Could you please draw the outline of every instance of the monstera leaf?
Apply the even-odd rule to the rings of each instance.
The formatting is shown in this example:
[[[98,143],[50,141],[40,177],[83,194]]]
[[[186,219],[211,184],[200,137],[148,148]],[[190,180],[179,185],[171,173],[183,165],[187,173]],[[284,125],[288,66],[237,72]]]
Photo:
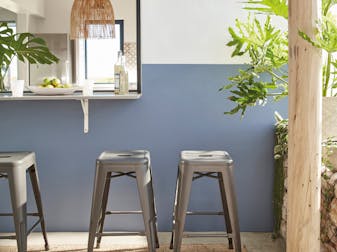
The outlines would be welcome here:
[[[30,33],[20,33],[14,34],[12,29],[8,27],[8,23],[0,23],[0,91],[4,89],[4,80],[5,76],[14,57],[16,56],[18,60],[24,62],[28,62],[31,64],[49,64],[56,63],[60,60],[56,56],[51,53],[43,39],[37,37]]]
[[[38,38],[33,35],[29,33],[24,33],[15,35],[15,39],[11,45],[14,50],[16,55],[20,61],[25,61],[25,59],[31,64],[51,64],[55,62],[58,62],[58,58],[51,53],[48,48],[44,40],[40,38]]]
[[[0,59],[1,67],[3,67],[10,64],[12,58],[14,54],[14,52],[10,45],[14,38],[13,37],[13,30],[8,27],[6,23],[0,23]]]

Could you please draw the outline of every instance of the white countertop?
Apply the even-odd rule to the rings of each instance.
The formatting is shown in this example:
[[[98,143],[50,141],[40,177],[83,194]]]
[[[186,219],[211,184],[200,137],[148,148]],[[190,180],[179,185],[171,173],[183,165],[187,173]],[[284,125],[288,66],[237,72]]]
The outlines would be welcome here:
[[[119,99],[125,100],[132,99],[139,99],[142,95],[138,93],[130,93],[126,95],[116,95],[112,92],[106,91],[97,91],[92,95],[88,96],[84,96],[81,92],[77,92],[73,94],[69,95],[38,95],[31,92],[25,92],[23,96],[21,97],[13,97],[11,93],[10,92],[6,93],[0,93],[0,101],[14,101],[19,100],[17,101],[28,100],[85,100],[83,99],[92,100],[98,100]]]

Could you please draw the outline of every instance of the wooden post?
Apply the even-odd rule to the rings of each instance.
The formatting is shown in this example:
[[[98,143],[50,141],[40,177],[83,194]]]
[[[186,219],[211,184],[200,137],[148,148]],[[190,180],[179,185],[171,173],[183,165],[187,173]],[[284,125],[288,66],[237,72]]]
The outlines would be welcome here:
[[[320,4],[321,0],[289,0],[289,137],[288,196],[287,245],[287,252],[315,252],[320,251],[320,179],[321,157],[321,104],[322,102],[321,51],[302,39],[298,34],[299,29],[314,38],[314,27],[320,15]]]

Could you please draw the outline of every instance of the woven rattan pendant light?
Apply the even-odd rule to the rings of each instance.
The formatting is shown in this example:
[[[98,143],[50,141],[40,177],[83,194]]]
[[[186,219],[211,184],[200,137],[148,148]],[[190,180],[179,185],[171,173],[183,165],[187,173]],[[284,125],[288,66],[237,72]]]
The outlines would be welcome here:
[[[110,0],[74,0],[71,13],[71,29],[70,38],[73,39],[104,38],[115,38],[115,21],[113,8],[111,4]]]

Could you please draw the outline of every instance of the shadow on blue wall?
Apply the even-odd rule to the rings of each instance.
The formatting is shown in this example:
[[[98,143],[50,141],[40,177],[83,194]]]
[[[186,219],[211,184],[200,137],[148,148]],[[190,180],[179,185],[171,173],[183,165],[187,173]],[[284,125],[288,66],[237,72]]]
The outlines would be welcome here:
[[[224,116],[223,112],[234,106],[217,91],[229,76],[235,72],[239,66],[227,65],[143,65],[143,95],[141,99],[133,101],[124,101],[110,100],[90,102],[90,134],[83,134],[83,116],[79,101],[30,101],[0,102],[0,122],[0,151],[21,150],[36,151],[48,231],[87,231],[91,204],[95,159],[103,150],[147,149],[151,152],[156,201],[158,210],[159,231],[168,231],[171,227],[171,218],[179,151],[187,149],[216,149],[227,150],[232,156],[235,162],[235,178],[239,208],[240,227],[242,231],[272,231],[273,140],[274,111],[278,110],[286,116],[287,106],[286,100],[276,104],[270,103],[266,106],[247,110],[245,118],[241,120],[239,116]],[[220,197],[216,181],[205,179],[194,182],[189,209],[200,210],[220,209]],[[109,204],[111,209],[121,210],[139,209],[135,181],[124,178],[119,180],[113,181]],[[187,219],[186,230],[223,230],[224,224],[221,217],[191,217]],[[143,229],[141,217],[114,217],[108,221],[107,227],[124,230]],[[6,181],[0,181],[0,211],[10,211],[10,204]],[[2,217],[0,231],[12,229],[12,219]],[[28,207],[33,209],[35,205],[30,202]],[[34,199],[30,190],[29,200]]]

